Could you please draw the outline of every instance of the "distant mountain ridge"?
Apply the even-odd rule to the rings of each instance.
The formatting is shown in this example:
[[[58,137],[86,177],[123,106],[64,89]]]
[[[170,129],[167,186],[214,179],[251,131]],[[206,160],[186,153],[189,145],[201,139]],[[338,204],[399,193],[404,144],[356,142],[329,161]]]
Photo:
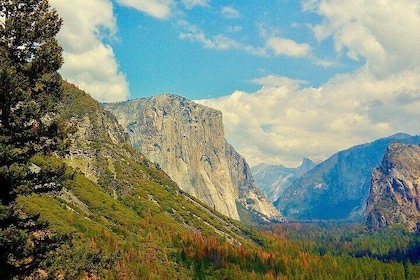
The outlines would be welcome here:
[[[367,203],[367,207],[366,211],[367,215],[366,222],[370,228],[375,229],[391,226],[395,224],[401,225],[409,230],[420,230],[420,146],[411,144],[393,143],[389,146],[380,166],[374,169],[372,174],[371,187]]]
[[[385,138],[379,139],[370,143],[359,145],[337,153],[316,166],[293,183],[274,204],[288,219],[309,220],[340,220],[361,221],[364,219],[366,203],[370,187],[370,179],[372,171],[375,167],[379,166],[389,144],[393,142],[410,143],[420,144],[420,136],[413,136],[406,134],[400,133]]]
[[[128,133],[132,144],[136,148],[150,160],[161,167],[182,189],[216,210],[236,220],[240,220],[245,211],[247,215],[254,216],[264,221],[283,221],[284,219],[280,213],[264,195],[255,183],[246,160],[234,150],[232,146],[226,142],[225,138],[221,112],[216,110],[193,102],[177,95],[159,95],[150,98],[134,99],[126,102],[103,104],[104,108],[112,113]]]
[[[292,168],[286,167],[282,165],[271,165],[262,163],[258,165],[251,168],[251,171],[253,175],[255,180],[260,188],[269,199],[274,202],[282,195],[284,190],[287,188],[296,180],[302,175],[312,169],[316,164],[314,161],[308,158],[305,158],[300,166],[296,168]]]

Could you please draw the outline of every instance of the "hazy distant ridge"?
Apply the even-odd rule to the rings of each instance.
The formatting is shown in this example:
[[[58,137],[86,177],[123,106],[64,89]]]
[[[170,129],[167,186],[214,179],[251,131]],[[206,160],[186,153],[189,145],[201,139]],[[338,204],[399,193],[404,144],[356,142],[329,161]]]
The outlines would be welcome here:
[[[379,166],[389,144],[393,142],[410,143],[420,143],[420,136],[412,136],[400,133],[365,144],[359,145],[337,153],[316,166],[293,183],[274,204],[286,217],[291,219],[342,220],[357,220],[361,221],[363,218],[370,186],[370,179],[372,171],[375,167]]]

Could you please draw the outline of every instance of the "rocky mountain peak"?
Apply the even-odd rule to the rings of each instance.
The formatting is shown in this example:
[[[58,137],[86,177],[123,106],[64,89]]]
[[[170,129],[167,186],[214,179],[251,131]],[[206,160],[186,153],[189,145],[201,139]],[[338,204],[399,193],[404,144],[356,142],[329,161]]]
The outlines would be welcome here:
[[[249,167],[244,158],[237,153],[225,140],[222,116],[220,111],[198,104],[179,96],[166,94],[152,97],[111,104],[104,104],[105,109],[113,113],[128,133],[134,147],[138,149],[150,160],[161,167],[182,189],[218,211],[236,220],[241,219],[236,203],[240,203],[247,209],[251,209],[272,220],[281,220],[282,216],[262,194],[253,180]]]
[[[370,193],[368,198],[366,211],[367,215],[366,223],[373,229],[399,224],[410,230],[416,230],[420,221],[420,146],[413,144],[393,143],[389,145],[381,165],[373,171],[372,176]]]
[[[268,198],[272,201],[276,201],[283,194],[284,190],[288,187],[301,176],[316,166],[316,163],[312,160],[308,158],[304,158],[300,166],[296,168],[289,168],[279,164],[279,165],[260,164],[251,168],[252,173],[258,185],[263,191]]]
[[[304,158],[300,166],[297,167],[296,170],[294,177],[298,178],[299,177],[307,172],[313,168],[317,165],[317,163],[316,161],[309,158]]]
[[[365,218],[366,202],[369,194],[372,170],[376,167],[380,165],[389,144],[394,142],[420,144],[420,136],[412,136],[403,133],[399,133],[388,137],[379,139],[372,142],[359,145],[350,148],[339,152],[317,165],[294,182],[291,186],[284,190],[283,195],[274,203],[285,216],[290,219],[299,219],[306,220],[310,219],[321,220],[336,220],[363,221]]]

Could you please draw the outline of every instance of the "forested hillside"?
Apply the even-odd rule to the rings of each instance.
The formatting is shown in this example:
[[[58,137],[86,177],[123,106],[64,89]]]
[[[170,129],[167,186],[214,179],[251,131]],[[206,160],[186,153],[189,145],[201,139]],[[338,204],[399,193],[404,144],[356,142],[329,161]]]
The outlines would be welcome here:
[[[113,115],[103,110],[98,102],[77,87],[62,80],[57,71],[62,62],[60,48],[54,38],[62,23],[55,11],[50,9],[46,0],[0,1],[1,28],[0,87],[1,100],[0,133],[0,279],[420,279],[419,248],[419,236],[399,229],[392,229],[376,233],[367,231],[363,227],[350,225],[277,224],[269,227],[245,225],[224,216],[185,193],[161,170],[133,148]]]
[[[366,208],[366,202],[369,194],[372,171],[376,167],[380,165],[389,144],[394,142],[405,143],[420,143],[420,135],[413,136],[403,133],[399,133],[394,135],[376,140],[370,143],[358,145],[336,153],[304,174],[289,187],[285,190],[283,194],[274,204],[289,220],[324,220],[363,221]]]
[[[310,279],[334,277],[335,279],[373,279],[380,276],[384,279],[416,279],[420,274],[420,266],[412,264],[418,261],[413,255],[419,243],[418,236],[402,231],[373,234],[360,227],[297,225],[280,225],[267,228],[252,229],[227,218],[204,206],[178,188],[169,177],[126,143],[120,144],[115,140],[123,141],[124,137],[112,123],[114,118],[101,109],[99,104],[77,88],[64,82],[63,117],[67,120],[70,132],[66,149],[60,157],[38,155],[32,159],[33,163],[43,169],[58,169],[66,166],[64,189],[60,194],[31,195],[19,197],[18,202],[24,211],[30,213],[41,213],[41,219],[49,222],[51,231],[70,236],[71,240],[66,243],[43,264],[44,269],[54,275],[62,275],[70,279],[92,276],[108,279],[209,279],[277,279]]]
[[[49,222],[51,232],[71,237],[57,250],[41,263],[41,272],[70,279],[92,277],[99,277],[103,279],[274,279],[396,279],[417,279],[420,275],[420,267],[413,250],[418,250],[418,236],[402,231],[373,234],[360,228],[325,227],[321,229],[311,225],[281,225],[270,228],[251,229],[223,216],[201,204],[183,192],[161,171],[125,142],[120,145],[117,141],[124,141],[124,135],[113,122],[114,118],[101,109],[99,104],[74,86],[63,82],[64,95],[61,105],[64,109],[62,115],[68,126],[69,133],[64,151],[53,155],[36,154],[30,161],[41,170],[65,170],[64,188],[60,193],[32,194],[18,197],[17,201],[24,213],[41,213],[41,220]]]

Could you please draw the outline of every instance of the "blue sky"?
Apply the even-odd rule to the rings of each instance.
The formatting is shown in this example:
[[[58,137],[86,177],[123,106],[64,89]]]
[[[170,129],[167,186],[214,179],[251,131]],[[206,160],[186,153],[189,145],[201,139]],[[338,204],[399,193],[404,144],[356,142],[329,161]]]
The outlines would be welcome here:
[[[332,38],[320,41],[315,38],[311,27],[321,22],[322,18],[314,11],[304,10],[301,2],[284,0],[270,1],[233,1],[185,0],[181,1],[163,0],[92,0],[85,11],[86,2],[74,1],[66,3],[62,0],[52,0],[51,3],[62,9],[65,22],[64,30],[68,33],[75,32],[89,24],[94,36],[105,46],[110,48],[116,64],[115,74],[123,75],[127,88],[126,92],[105,95],[100,88],[89,90],[99,101],[112,101],[129,98],[145,97],[162,93],[175,93],[191,99],[212,98],[229,94],[236,90],[256,91],[259,87],[252,79],[267,75],[278,75],[306,81],[313,86],[319,86],[335,74],[349,71],[355,68],[359,62],[336,56]],[[80,23],[72,17],[72,13],[78,13],[80,17],[85,16],[86,23]],[[73,72],[68,78],[77,83]],[[82,15],[96,9],[90,16]],[[73,30],[66,31],[70,24]]]
[[[113,48],[121,70],[126,75],[130,89],[130,98],[149,96],[166,92],[179,94],[191,99],[215,97],[229,94],[238,89],[252,91],[259,87],[251,81],[256,77],[267,74],[285,75],[298,79],[306,80],[316,85],[326,82],[330,76],[341,71],[345,71],[354,66],[352,60],[338,66],[330,41],[318,43],[306,25],[318,23],[320,19],[315,13],[302,11],[298,1],[266,1],[259,5],[254,1],[230,1],[227,6],[225,1],[207,1],[204,7],[199,5],[189,8],[179,2],[174,9],[173,14],[161,19],[143,13],[139,13],[131,8],[115,3],[114,10],[117,17],[118,41],[108,41]],[[275,54],[273,50],[265,46],[267,38],[276,36],[289,39],[296,42],[311,43],[311,54],[315,57],[303,56],[293,57]],[[334,68],[318,65],[314,59],[325,59],[337,64]],[[254,54],[259,50],[262,54]]]
[[[58,38],[63,46],[65,63],[61,71],[64,77],[88,92],[99,101],[116,101],[167,93],[177,94],[223,111],[227,139],[253,165],[263,162],[295,166],[305,157],[324,159],[338,150],[400,132],[419,134],[420,87],[420,3],[416,0],[391,1],[339,0],[304,0],[300,1],[278,0],[256,1],[176,0],[50,0],[51,5],[56,8],[65,21]]]

